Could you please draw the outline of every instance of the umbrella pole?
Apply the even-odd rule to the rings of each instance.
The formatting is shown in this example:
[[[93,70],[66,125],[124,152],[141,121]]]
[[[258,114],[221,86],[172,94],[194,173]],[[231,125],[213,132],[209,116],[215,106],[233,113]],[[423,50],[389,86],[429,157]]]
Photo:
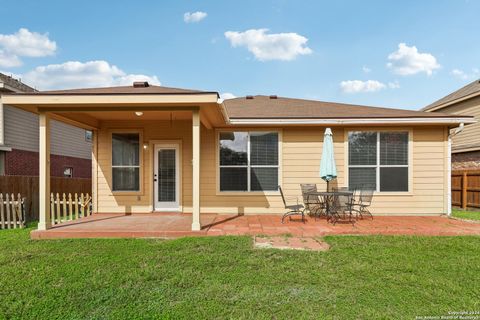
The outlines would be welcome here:
[[[327,181],[327,190],[325,191],[329,192],[329,181]]]

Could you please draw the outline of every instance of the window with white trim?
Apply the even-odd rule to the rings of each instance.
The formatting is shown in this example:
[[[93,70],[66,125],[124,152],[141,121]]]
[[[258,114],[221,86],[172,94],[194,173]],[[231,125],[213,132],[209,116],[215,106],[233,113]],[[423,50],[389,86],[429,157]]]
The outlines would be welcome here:
[[[240,192],[257,191],[277,191],[278,187],[279,156],[278,137],[278,133],[274,132],[252,131],[253,132],[241,131],[236,132],[219,132],[219,159],[220,191],[236,191]]]
[[[348,151],[349,189],[372,189],[381,192],[409,192],[409,132],[397,131],[388,132],[380,131],[376,132],[368,131],[356,131],[348,133]]]
[[[140,191],[140,142],[140,137],[139,133],[112,133],[112,191]]]

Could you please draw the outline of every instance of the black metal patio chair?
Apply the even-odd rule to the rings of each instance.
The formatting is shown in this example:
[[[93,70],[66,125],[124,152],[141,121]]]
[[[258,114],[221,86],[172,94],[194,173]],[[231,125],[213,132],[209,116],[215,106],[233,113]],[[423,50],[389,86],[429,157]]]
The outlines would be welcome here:
[[[353,205],[353,193],[340,193],[334,196],[332,212],[329,220],[334,226],[337,222],[342,221],[350,223],[355,224],[356,220],[353,215],[354,210]],[[340,190],[336,189],[337,192],[346,191],[350,190]]]
[[[373,199],[374,191],[372,188],[361,188],[359,193],[359,197],[358,201],[355,201],[353,205],[353,210],[362,220],[364,215],[369,215],[373,221],[373,216],[369,210],[369,208],[371,204]]]
[[[326,206],[325,202],[321,200],[321,198],[317,195],[313,195],[309,193],[313,192],[317,192],[317,188],[316,184],[300,184],[305,211],[308,211],[309,214],[315,216],[315,219],[325,213]]]
[[[292,205],[288,204],[287,203],[282,189],[281,186],[278,186],[278,189],[280,192],[285,209],[288,210],[282,217],[282,223],[284,223],[284,219],[287,217],[291,218],[292,215],[301,215],[302,217],[302,222],[306,223],[305,222],[304,213],[305,209],[304,205],[298,203],[298,198],[294,197],[296,198],[291,197],[287,199],[296,199],[297,203]]]

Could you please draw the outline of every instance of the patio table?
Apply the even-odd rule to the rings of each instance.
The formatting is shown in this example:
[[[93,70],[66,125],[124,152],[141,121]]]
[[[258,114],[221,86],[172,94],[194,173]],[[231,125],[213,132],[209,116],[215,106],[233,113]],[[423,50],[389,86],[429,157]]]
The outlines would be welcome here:
[[[308,192],[308,195],[316,196],[320,197],[324,199],[325,207],[325,213],[328,221],[336,212],[332,210],[332,206],[334,208],[335,199],[339,196],[343,195],[348,196],[353,196],[354,192],[352,191],[311,191],[313,192]]]

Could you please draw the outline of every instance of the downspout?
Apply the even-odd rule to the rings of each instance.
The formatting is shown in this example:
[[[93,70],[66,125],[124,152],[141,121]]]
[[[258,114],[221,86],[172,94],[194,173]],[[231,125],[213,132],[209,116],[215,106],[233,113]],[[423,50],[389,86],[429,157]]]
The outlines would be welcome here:
[[[452,201],[451,180],[452,167],[451,163],[452,155],[451,157],[452,145],[452,138],[456,135],[463,131],[464,127],[464,123],[460,123],[459,127],[455,128],[453,132],[449,133],[448,137],[447,158],[447,216],[451,216],[452,208]]]

